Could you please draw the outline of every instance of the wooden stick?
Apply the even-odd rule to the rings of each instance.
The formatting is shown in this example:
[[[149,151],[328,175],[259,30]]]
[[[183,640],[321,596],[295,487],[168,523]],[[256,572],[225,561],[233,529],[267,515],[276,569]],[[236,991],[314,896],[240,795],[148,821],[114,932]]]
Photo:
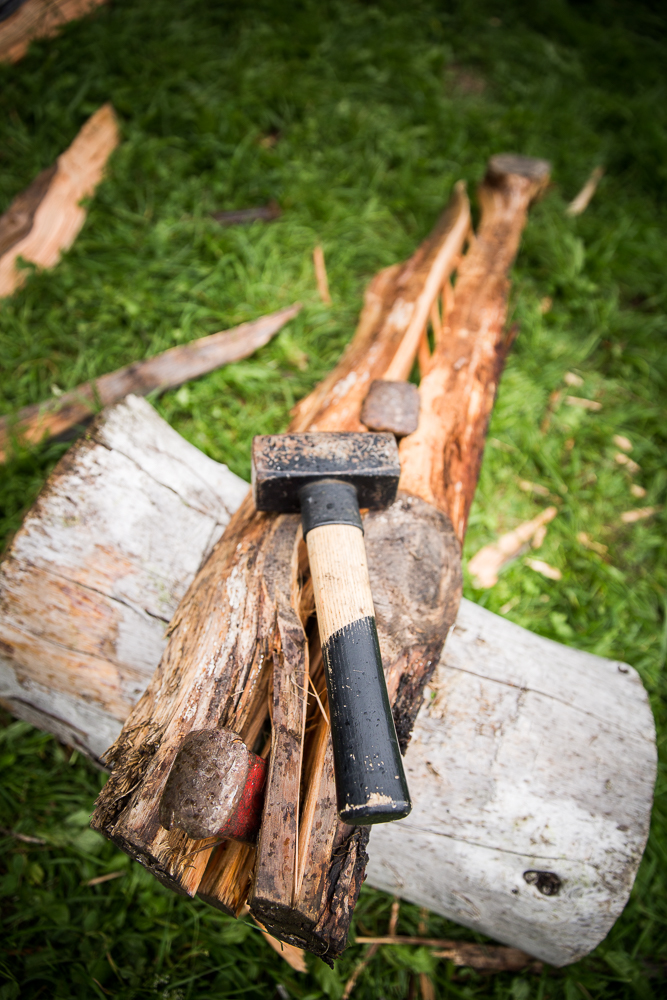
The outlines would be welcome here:
[[[108,158],[120,141],[116,116],[110,104],[105,104],[86,122],[68,149],[59,157],[52,173],[43,172],[24,193],[17,198],[0,220],[0,245],[5,247],[0,260],[0,297],[10,295],[26,281],[27,271],[16,269],[16,261],[20,257],[42,268],[51,268],[58,262],[62,253],[71,247],[86,219],[86,209],[79,204],[84,198],[91,197],[102,178]]]
[[[301,305],[296,303],[287,308],[233,328],[167,350],[151,358],[136,362],[84,384],[54,400],[26,407],[14,418],[0,417],[0,461],[6,460],[12,433],[30,442],[61,434],[88,420],[98,406],[116,402],[129,394],[144,395],[156,390],[163,391],[201,376],[222,366],[249,356],[265,344],[300,311]]]
[[[17,62],[24,56],[31,41],[38,38],[48,38],[56,36],[63,24],[82,17],[98,6],[104,4],[107,0],[26,0],[10,17],[0,24],[0,62]]]
[[[394,945],[423,946],[441,949],[435,953],[437,957],[445,958],[457,965],[466,966],[485,971],[517,971],[531,965],[540,965],[529,955],[519,949],[498,945],[480,945],[475,943],[416,936],[389,935],[383,936],[356,936],[355,945]]]
[[[319,244],[313,251],[313,258],[318,291],[321,299],[327,306],[332,304],[329,288],[323,249]]]

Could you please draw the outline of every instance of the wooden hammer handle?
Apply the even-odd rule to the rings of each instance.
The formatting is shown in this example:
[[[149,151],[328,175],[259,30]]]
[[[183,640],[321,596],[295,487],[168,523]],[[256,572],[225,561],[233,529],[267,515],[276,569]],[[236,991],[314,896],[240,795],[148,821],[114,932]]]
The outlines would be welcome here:
[[[341,819],[353,825],[367,825],[402,818],[410,812],[411,804],[386,686],[378,640],[362,530],[353,524],[320,524],[309,530],[306,537],[324,662],[330,712],[338,813]]]

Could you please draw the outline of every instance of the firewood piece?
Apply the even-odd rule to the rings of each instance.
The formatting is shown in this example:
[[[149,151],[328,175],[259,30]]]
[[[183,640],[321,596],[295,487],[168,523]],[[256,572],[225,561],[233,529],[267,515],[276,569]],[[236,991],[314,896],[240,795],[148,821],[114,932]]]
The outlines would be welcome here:
[[[373,380],[362,407],[360,417],[361,422],[371,431],[389,431],[397,437],[402,437],[413,432],[418,427],[419,411],[419,392],[418,387],[406,381],[398,382],[382,380]]]
[[[156,390],[166,390],[208,373],[222,366],[249,356],[265,344],[300,311],[301,305],[297,303],[287,308],[233,328],[167,350],[151,358],[136,362],[84,384],[54,400],[25,407],[14,418],[0,417],[0,461],[5,461],[12,432],[31,442],[39,441],[45,437],[61,435],[90,419],[99,404],[108,405],[130,395],[145,395]]]
[[[504,334],[509,286],[508,272],[517,252],[529,205],[547,186],[550,167],[546,161],[510,155],[492,156],[479,195],[482,213],[477,236],[458,267],[455,302],[448,322],[449,332],[435,347],[428,372],[420,383],[421,410],[418,431],[403,440],[400,447],[402,469],[401,488],[428,501],[447,513],[462,541],[480,469],[489,418],[511,339]]]
[[[106,0],[27,0],[4,21],[0,23],[0,62],[17,62],[24,56],[32,39],[55,37],[64,23],[83,17],[96,7],[106,3]]]
[[[212,214],[212,218],[217,222],[225,226],[249,224],[255,221],[263,221],[267,222],[272,221],[280,217],[282,213],[278,203],[274,200],[272,200],[265,205],[242,209],[217,212]]]
[[[107,160],[119,142],[117,119],[111,105],[106,103],[86,122],[68,149],[58,157],[56,168],[47,180],[44,171],[23,194],[18,197],[0,221],[0,241],[7,244],[12,237],[12,233],[21,232],[31,219],[30,228],[18,239],[11,242],[0,258],[0,297],[10,295],[25,282],[27,271],[16,269],[16,261],[20,256],[42,268],[51,268],[58,262],[62,253],[71,247],[86,219],[86,209],[79,204],[83,198],[92,196],[103,175]],[[23,226],[18,225],[17,218],[23,215]],[[37,192],[42,194],[40,201],[36,203]]]
[[[468,569],[477,587],[488,589],[496,584],[500,570],[521,553],[524,548],[557,514],[557,508],[552,506],[544,510],[534,518],[521,524],[516,528],[504,534],[495,542],[483,547],[472,556],[468,564]]]
[[[655,728],[647,696],[633,667],[552,642],[463,599],[445,650],[427,689],[405,760],[414,802],[410,820],[374,830],[367,882],[560,967],[584,956],[604,938],[626,904],[647,837],[656,769]],[[158,664],[164,644],[163,629],[230,514],[244,498],[248,486],[176,434],[146,401],[132,397],[104,412],[86,440],[74,446],[18,532],[0,569],[0,694],[4,708],[57,735],[95,759],[120,733],[122,722]],[[244,904],[253,868],[254,848],[230,842],[215,850],[197,892],[211,904],[237,916]],[[568,891],[545,897],[522,873],[546,867],[533,853],[546,837]],[[310,838],[300,831],[299,851],[311,850],[323,828],[335,836],[335,805],[329,825],[318,800]],[[326,707],[318,656],[311,637],[311,677]],[[326,890],[328,871],[302,864],[304,888],[309,876]],[[50,604],[55,579],[67,588],[69,604],[56,609]],[[304,784],[315,783],[312,752],[304,772]],[[266,670],[257,692],[257,705],[266,704]],[[313,696],[306,725],[323,714]],[[100,595],[97,618],[89,617],[87,602]],[[305,586],[302,615],[305,622],[310,606]],[[254,709],[256,736],[264,717]],[[236,854],[235,864],[223,865],[224,855]],[[312,902],[316,893],[302,889],[304,899]],[[127,683],[130,670],[138,686]],[[166,553],[164,536],[173,540]]]

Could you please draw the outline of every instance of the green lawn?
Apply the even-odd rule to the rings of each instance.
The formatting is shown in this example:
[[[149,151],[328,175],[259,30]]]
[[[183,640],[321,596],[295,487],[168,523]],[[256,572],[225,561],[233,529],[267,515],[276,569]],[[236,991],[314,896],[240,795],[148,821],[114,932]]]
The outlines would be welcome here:
[[[466,556],[553,501],[559,509],[539,556],[563,572],[555,584],[516,560],[488,592],[466,588],[467,596],[541,634],[636,666],[650,694],[658,728],[661,759],[651,837],[630,902],[606,941],[588,958],[567,969],[487,978],[434,960],[426,949],[383,948],[360,978],[354,998],[406,998],[412,974],[427,971],[441,997],[559,1000],[664,996],[667,976],[667,809],[665,799],[667,596],[665,526],[667,187],[667,15],[659,2],[382,2],[114,0],[110,6],[32,49],[19,65],[0,67],[0,210],[66,147],[90,113],[110,99],[120,116],[123,138],[75,245],[54,272],[31,275],[22,291],[0,304],[0,412],[9,413],[131,361],[301,300],[301,316],[256,356],[154,401],[169,423],[205,452],[248,477],[251,435],[285,428],[290,407],[330,369],[353,330],[367,280],[381,267],[408,256],[429,230],[459,177],[473,190],[490,154],[509,150],[552,160],[553,186],[531,215],[515,271],[511,312],[521,331],[502,382],[466,544]],[[352,945],[333,972],[310,957],[308,976],[294,975],[251,926],[175,896],[86,827],[102,776],[45,734],[3,715],[0,721],[0,827],[45,840],[33,845],[1,835],[0,888],[3,917],[0,1000],[40,997],[282,998],[337,998],[364,949]],[[54,443],[23,450],[0,471],[1,531],[10,537],[66,445]],[[262,203],[277,198],[285,213],[275,224],[221,229],[208,213]],[[364,889],[355,918],[364,931],[386,931],[391,899]],[[563,209],[598,163],[607,170],[590,208],[576,220]],[[316,295],[310,254],[319,241],[325,248],[333,305],[325,308]],[[551,393],[560,389],[601,402],[598,413],[558,404],[544,433],[540,429]],[[618,434],[629,437],[640,470],[632,475],[615,461]],[[428,934],[473,939],[471,932],[432,915]],[[419,911],[404,903],[398,932],[415,932]],[[627,525],[620,515],[646,505],[657,508],[654,516]],[[522,491],[522,479],[546,488],[551,499]],[[608,550],[600,555],[577,540],[581,531]],[[92,887],[90,879],[119,870],[123,876]],[[584,380],[573,389],[563,382],[568,371]]]

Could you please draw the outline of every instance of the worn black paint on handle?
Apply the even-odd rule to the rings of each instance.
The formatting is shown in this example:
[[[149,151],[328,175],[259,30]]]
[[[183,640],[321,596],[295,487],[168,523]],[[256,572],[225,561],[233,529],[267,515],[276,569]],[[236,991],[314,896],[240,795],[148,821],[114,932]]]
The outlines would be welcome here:
[[[348,824],[362,825],[386,822],[406,817],[412,808],[383,672],[375,618],[365,616],[333,633],[322,647],[329,703],[335,771],[338,815]]]

